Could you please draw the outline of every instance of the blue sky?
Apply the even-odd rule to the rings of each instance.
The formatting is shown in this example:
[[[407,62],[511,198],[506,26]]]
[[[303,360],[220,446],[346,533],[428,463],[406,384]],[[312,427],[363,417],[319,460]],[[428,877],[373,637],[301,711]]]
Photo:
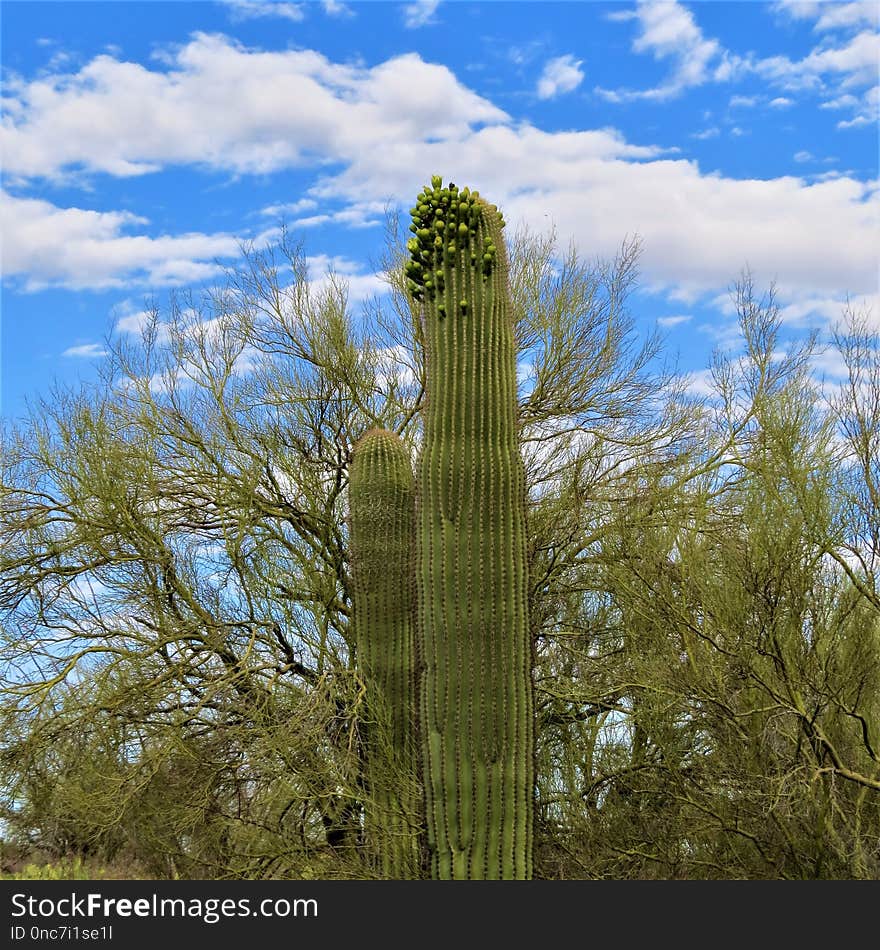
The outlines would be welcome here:
[[[95,377],[107,335],[137,333],[145,300],[216,278],[223,262],[234,263],[241,239],[272,240],[282,219],[304,243],[316,281],[330,266],[348,277],[354,303],[384,288],[372,265],[382,253],[385,208],[407,207],[433,172],[478,189],[503,209],[511,226],[556,227],[563,246],[572,239],[585,257],[611,256],[628,235],[644,241],[640,290],[631,303],[641,331],[660,325],[698,391],[713,345],[737,346],[728,288],[747,264],[760,287],[775,281],[788,335],[839,320],[847,295],[879,324],[878,93],[880,2],[493,2],[327,3],[7,2],[2,4],[3,162],[2,409],[10,417],[53,384]],[[826,357],[815,369],[834,377],[841,365]]]

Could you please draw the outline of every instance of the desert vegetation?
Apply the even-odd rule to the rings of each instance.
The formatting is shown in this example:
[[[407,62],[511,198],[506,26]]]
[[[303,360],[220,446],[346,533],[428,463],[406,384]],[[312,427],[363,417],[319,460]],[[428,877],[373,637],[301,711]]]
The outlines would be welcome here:
[[[880,344],[875,315],[843,312],[830,341],[814,335],[787,342],[773,294],[742,274],[732,287],[741,337],[739,349],[715,355],[708,392],[696,394],[632,311],[640,244],[626,240],[614,260],[592,261],[547,234],[502,231],[497,208],[431,183],[414,222],[390,220],[383,267],[389,290],[360,309],[351,305],[342,278],[310,283],[303,249],[286,232],[272,247],[249,247],[221,285],[177,296],[147,313],[139,338],[113,337],[99,383],[50,393],[3,430],[0,493],[0,828],[18,869],[34,855],[63,868],[120,867],[157,878],[298,878],[439,877],[877,879],[880,865]],[[440,353],[477,321],[483,299],[493,320],[479,355],[510,336],[499,383],[470,350],[439,368]],[[479,451],[459,435],[489,420],[499,449],[485,478]],[[833,355],[843,373],[832,387],[815,376],[818,354]],[[436,526],[433,511],[469,529],[460,537]],[[410,588],[407,538],[414,539]]]

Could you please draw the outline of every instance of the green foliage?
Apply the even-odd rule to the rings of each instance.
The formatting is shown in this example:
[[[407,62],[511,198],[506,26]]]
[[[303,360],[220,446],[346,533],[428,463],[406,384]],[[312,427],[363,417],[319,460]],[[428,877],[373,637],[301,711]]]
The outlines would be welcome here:
[[[860,559],[875,556],[862,537],[838,535],[832,546],[840,488],[856,475],[857,457],[838,438],[837,419],[824,408],[808,372],[813,343],[782,352],[772,304],[755,301],[746,282],[737,297],[749,362],[718,361],[715,368],[718,413],[710,420],[703,449],[677,477],[630,472],[630,489],[617,498],[582,581],[596,594],[570,620],[562,664],[548,684],[541,731],[542,871],[549,876],[653,878],[876,878],[880,869],[880,772],[875,735],[880,724],[880,618],[872,588],[856,575],[857,586],[829,555],[858,544]]]
[[[880,878],[880,334],[867,315],[848,313],[826,342],[839,376],[819,387],[812,377],[819,341],[788,348],[772,295],[758,300],[747,278],[736,289],[741,342],[711,366],[711,393],[695,397],[686,378],[663,370],[662,339],[642,333],[628,305],[637,276],[638,245],[627,243],[613,261],[592,263],[547,235],[491,233],[497,257],[485,275],[481,234],[462,234],[460,208],[429,223],[424,275],[442,273],[443,292],[414,299],[405,269],[411,254],[392,220],[385,266],[390,291],[353,316],[341,278],[312,283],[303,253],[284,236],[276,247],[249,251],[222,286],[155,306],[140,337],[111,339],[105,377],[93,387],[47,394],[24,419],[0,429],[0,811],[4,872],[81,858],[83,867],[126,878],[344,878],[382,876],[369,845],[369,759],[360,740],[382,716],[368,707],[354,604],[356,580],[348,521],[352,448],[367,430],[382,428],[399,436],[411,457],[437,435],[425,477],[439,504],[432,507],[458,586],[438,604],[432,629],[443,632],[456,613],[468,631],[475,611],[492,619],[488,579],[504,574],[499,546],[475,573],[475,553],[487,535],[509,543],[512,504],[475,511],[469,497],[499,484],[479,475],[465,432],[483,434],[498,476],[511,456],[491,447],[502,431],[523,457],[528,643],[533,652],[535,767],[534,876],[548,878]],[[507,375],[507,403],[488,402],[474,374],[478,352],[470,343],[505,272],[519,384]],[[496,724],[495,707],[478,717],[459,701],[432,703],[434,720]],[[453,637],[438,637],[432,649],[458,666]],[[452,782],[439,775],[434,802],[444,814]],[[434,377],[438,345],[458,368]],[[480,694],[498,699],[505,686],[487,677]],[[472,689],[473,676],[448,690]]]
[[[87,868],[79,856],[71,859],[45,864],[28,864],[22,869],[13,873],[0,875],[0,880],[94,880],[104,877],[106,873],[99,870],[93,871]]]

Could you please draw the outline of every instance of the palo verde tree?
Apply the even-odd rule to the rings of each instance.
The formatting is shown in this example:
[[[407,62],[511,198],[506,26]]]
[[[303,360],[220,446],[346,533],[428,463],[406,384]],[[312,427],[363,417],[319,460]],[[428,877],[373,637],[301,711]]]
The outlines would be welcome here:
[[[581,593],[568,606],[569,637],[540,729],[539,820],[552,829],[541,837],[540,866],[545,874],[626,878],[875,878],[880,867],[877,738],[880,616],[873,601],[877,550],[864,440],[878,383],[877,340],[859,321],[839,331],[840,354],[859,390],[844,383],[827,403],[810,373],[817,340],[786,349],[773,299],[757,300],[747,279],[735,293],[746,356],[716,360],[700,453],[664,469],[631,468],[630,485],[607,510],[600,543],[581,564]]]

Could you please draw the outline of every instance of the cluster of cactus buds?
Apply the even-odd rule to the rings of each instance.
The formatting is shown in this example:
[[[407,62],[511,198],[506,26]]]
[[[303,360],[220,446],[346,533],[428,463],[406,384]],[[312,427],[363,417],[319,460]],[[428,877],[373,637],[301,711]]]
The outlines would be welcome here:
[[[483,246],[481,254],[476,242],[480,213],[479,192],[470,190],[466,187],[460,190],[451,182],[444,188],[440,176],[432,176],[431,185],[425,187],[410,212],[412,219],[410,230],[414,235],[406,244],[411,256],[406,265],[409,292],[415,300],[432,299],[444,292],[449,277],[448,270],[458,264],[475,266],[479,265],[485,278],[489,276],[496,262],[497,250],[491,241]],[[458,301],[459,310],[465,314],[468,309],[468,301]],[[498,215],[501,228],[505,224],[496,207],[491,204],[490,209]],[[445,304],[437,309],[441,317],[446,313]]]

